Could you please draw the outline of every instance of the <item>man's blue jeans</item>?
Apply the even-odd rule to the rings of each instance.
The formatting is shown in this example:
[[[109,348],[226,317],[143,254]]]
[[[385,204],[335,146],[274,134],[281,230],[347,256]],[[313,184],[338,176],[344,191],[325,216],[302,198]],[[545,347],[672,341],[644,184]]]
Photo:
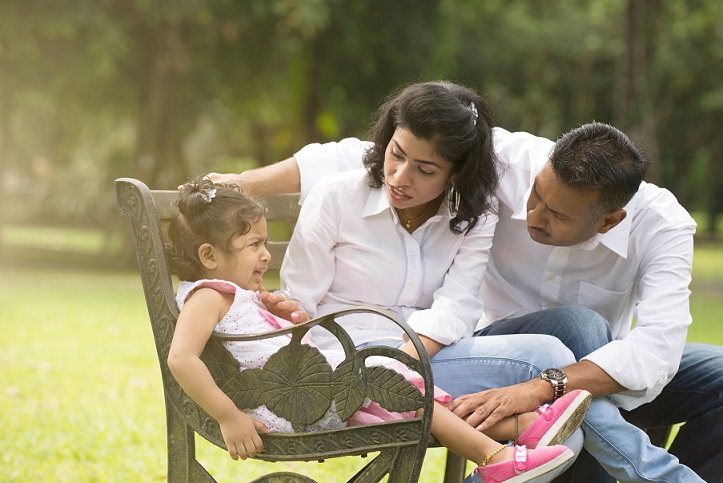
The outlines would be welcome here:
[[[688,343],[678,373],[655,400],[629,412],[622,412],[606,398],[594,399],[583,425],[586,452],[580,455],[567,475],[570,481],[590,482],[615,480],[605,474],[590,456],[591,453],[611,476],[620,481],[701,481],[685,466],[690,466],[708,483],[723,482],[723,452],[720,445],[723,440],[723,347]],[[485,337],[508,334],[544,334],[556,336],[574,355],[576,361],[608,342],[611,337],[608,323],[594,311],[579,307],[561,307],[496,322],[474,335]],[[650,444],[646,434],[625,421],[623,416],[641,427],[663,426],[688,421],[680,429],[669,453]],[[443,388],[438,379],[435,370],[435,382]],[[433,358],[433,370],[437,359]]]

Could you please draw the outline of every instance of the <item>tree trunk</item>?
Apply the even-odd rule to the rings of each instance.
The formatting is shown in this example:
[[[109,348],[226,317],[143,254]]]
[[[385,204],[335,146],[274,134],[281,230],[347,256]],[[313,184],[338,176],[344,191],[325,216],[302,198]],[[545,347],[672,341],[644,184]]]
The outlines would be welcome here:
[[[10,137],[9,133],[10,127],[10,115],[11,107],[10,94],[6,91],[9,90],[0,84],[0,182],[2,182],[7,165],[8,159],[8,154],[10,151]]]
[[[147,80],[140,84],[138,126],[136,149],[136,157],[141,178],[152,188],[173,188],[183,179],[172,179],[172,174],[180,172],[184,177],[188,175],[181,149],[181,138],[178,125],[180,101],[180,87],[187,68],[187,55],[178,26],[161,25],[145,27],[146,48],[141,73]],[[173,164],[181,167],[174,170]]]
[[[720,143],[713,143],[711,146],[711,155],[709,160],[707,173],[708,191],[708,205],[707,210],[708,226],[707,233],[712,237],[716,235],[718,230],[717,222],[720,214],[723,209],[723,162],[720,157],[723,157],[723,150]]]
[[[320,114],[321,108],[321,79],[322,65],[325,61],[324,43],[330,40],[326,39],[324,32],[319,32],[311,42],[308,66],[308,81],[307,90],[303,107],[302,118],[303,140],[304,144],[320,141],[321,134],[317,127],[317,120]]]
[[[654,33],[650,26],[654,23],[658,6],[648,0],[629,0],[626,16],[626,46],[624,57],[621,83],[618,88],[617,102],[614,108],[614,121],[617,127],[628,134],[652,161],[646,177],[650,181],[660,184],[662,176],[659,145],[657,137],[657,114],[654,108],[653,95],[649,81],[649,49],[654,43]]]

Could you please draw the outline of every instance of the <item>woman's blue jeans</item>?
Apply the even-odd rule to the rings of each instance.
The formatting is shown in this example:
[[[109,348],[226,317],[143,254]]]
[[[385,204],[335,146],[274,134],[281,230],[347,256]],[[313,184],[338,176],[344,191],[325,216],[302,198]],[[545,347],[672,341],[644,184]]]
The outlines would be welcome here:
[[[583,424],[585,452],[581,454],[564,478],[580,482],[615,481],[702,481],[688,467],[694,468],[708,483],[722,481],[723,455],[723,347],[688,343],[678,373],[656,400],[624,414],[606,398],[595,398]],[[546,367],[565,367],[609,342],[611,337],[608,323],[594,311],[580,307],[559,307],[497,322],[477,332],[475,337],[461,340],[443,349],[431,359],[436,384],[454,397],[521,382],[537,376]],[[623,416],[643,427],[663,426],[688,421],[681,428],[669,452],[652,445],[644,432],[626,420]],[[496,336],[518,334],[513,337]]]

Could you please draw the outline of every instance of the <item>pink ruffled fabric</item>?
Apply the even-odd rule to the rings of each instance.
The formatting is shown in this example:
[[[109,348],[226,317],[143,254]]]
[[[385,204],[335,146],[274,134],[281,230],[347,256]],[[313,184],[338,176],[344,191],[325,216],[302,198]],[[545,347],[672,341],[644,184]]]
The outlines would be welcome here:
[[[391,412],[381,407],[378,403],[368,400],[366,404],[347,420],[347,426],[354,426],[372,424],[403,419],[409,419],[415,417],[415,411],[401,412]],[[419,374],[404,367],[396,367],[393,369],[399,372],[424,394],[424,380]],[[452,398],[449,394],[434,385],[434,397],[435,401],[445,406],[450,402]]]

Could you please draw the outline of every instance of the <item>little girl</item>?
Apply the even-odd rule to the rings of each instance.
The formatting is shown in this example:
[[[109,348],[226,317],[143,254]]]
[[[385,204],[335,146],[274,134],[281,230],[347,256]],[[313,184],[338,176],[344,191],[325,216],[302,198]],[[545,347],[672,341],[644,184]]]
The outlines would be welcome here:
[[[266,248],[267,230],[263,206],[242,194],[234,185],[213,184],[209,178],[200,177],[181,187],[177,204],[179,212],[169,227],[169,256],[171,271],[181,279],[177,296],[180,312],[168,358],[168,365],[174,376],[189,396],[219,423],[224,441],[232,459],[252,457],[262,451],[263,444],[259,434],[273,431],[292,432],[290,423],[262,406],[257,408],[240,410],[216,384],[200,356],[213,331],[232,333],[257,333],[272,330],[290,324],[267,312],[258,295],[271,256]],[[435,388],[435,404],[430,432],[446,447],[479,465],[477,471],[484,481],[525,481],[540,477],[548,481],[559,473],[559,468],[573,457],[573,451],[562,445],[546,446],[565,439],[580,425],[590,403],[590,394],[584,391],[574,391],[559,399],[553,405],[538,409],[541,417],[534,413],[526,413],[504,421],[482,434],[441,405],[451,400],[447,394]],[[241,369],[262,367],[272,354],[291,340],[287,336],[249,342],[224,342],[225,346],[239,362]],[[305,429],[311,431],[345,426],[332,407],[320,421]],[[333,368],[344,359],[342,351],[326,350],[323,353]],[[361,424],[372,419],[369,415],[360,414],[351,417],[347,424]],[[517,439],[518,446],[502,445],[495,440]],[[393,418],[392,413],[382,413],[381,419]],[[524,431],[516,438],[517,424]],[[380,417],[377,408],[373,417]]]

